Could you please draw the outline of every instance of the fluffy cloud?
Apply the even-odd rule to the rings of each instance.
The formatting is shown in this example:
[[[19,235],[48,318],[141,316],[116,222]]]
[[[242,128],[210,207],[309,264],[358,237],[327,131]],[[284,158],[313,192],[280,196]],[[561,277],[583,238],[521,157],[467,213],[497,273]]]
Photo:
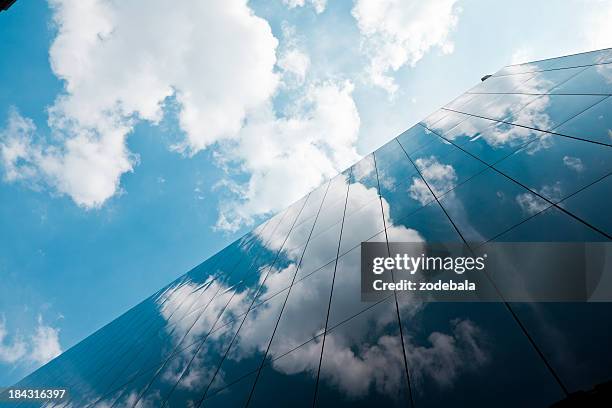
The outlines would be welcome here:
[[[469,320],[453,319],[451,323],[453,333],[449,334],[438,332],[432,332],[428,337],[429,347],[410,344],[406,351],[409,364],[412,369],[414,381],[418,384],[423,382],[425,377],[429,377],[441,386],[450,386],[457,377],[461,371],[474,369],[483,365],[488,361],[489,357],[484,346],[485,337],[481,329]]]
[[[422,178],[418,177],[413,177],[413,182],[409,189],[410,196],[414,199],[425,205],[431,201],[431,193],[429,189],[430,187],[437,198],[450,190],[455,188],[457,181],[457,176],[455,170],[451,165],[440,163],[434,155],[428,158],[420,158],[415,161],[415,164],[429,185],[429,188]]]
[[[610,39],[612,36],[612,26],[609,21],[612,21],[612,4],[606,0],[589,0],[589,4],[585,6],[585,9],[593,11],[588,15],[584,30],[582,30],[581,35],[585,37],[585,41],[588,49],[597,49],[608,48],[611,46]]]
[[[15,108],[11,108],[9,111],[8,121],[6,127],[0,131],[0,156],[4,170],[4,179],[9,182],[20,180],[28,180],[33,181],[37,178],[38,170],[35,163],[38,153],[32,146],[34,133],[36,129],[34,123],[30,120],[21,116]]]
[[[60,193],[69,195],[77,204],[89,208],[99,206],[118,191],[121,175],[133,169],[138,160],[126,148],[126,138],[138,120],[145,120],[156,125],[163,116],[163,107],[168,97],[174,97],[178,105],[179,124],[186,138],[174,147],[185,154],[194,154],[216,142],[234,137],[241,128],[248,111],[264,103],[276,90],[278,77],[274,70],[277,42],[267,22],[255,16],[245,0],[170,3],[156,0],[147,3],[148,13],[142,13],[142,3],[135,1],[111,2],[100,0],[50,0],[57,34],[50,48],[50,61],[54,74],[64,81],[65,90],[49,109],[49,123],[53,137],[53,146],[42,141],[33,142],[33,125],[25,119],[15,128],[15,121],[9,124],[5,133],[14,129],[28,136],[21,145],[13,141],[20,135],[2,141],[4,161],[9,163],[6,178],[11,180],[35,178],[46,183]]]
[[[34,363],[42,365],[61,354],[62,350],[59,341],[59,329],[45,325],[40,314],[38,320],[38,324],[35,332],[31,337],[31,350],[29,357]]]
[[[27,349],[27,345],[22,338],[18,338],[14,339],[11,343],[7,342],[8,334],[6,327],[6,321],[4,315],[0,321],[0,363],[7,363],[12,364],[23,358],[26,353]]]
[[[583,171],[584,171],[585,167],[581,159],[577,157],[569,156],[567,156],[567,155],[563,157],[563,162],[566,166],[575,171],[579,173]]]
[[[113,2],[98,0],[50,0],[58,32],[49,52],[54,74],[64,81],[65,89],[48,110],[51,136],[47,141],[39,136],[33,122],[14,111],[0,137],[0,150],[6,181],[20,181],[68,195],[79,205],[88,208],[99,207],[120,191],[121,175],[134,170],[139,158],[128,150],[126,140],[137,122],[158,124],[163,117],[166,103],[176,104],[179,124],[183,137],[171,147],[187,157],[214,145],[217,162],[227,170],[227,178],[218,183],[228,194],[220,206],[218,229],[235,230],[257,216],[279,210],[358,158],[354,148],[361,120],[352,97],[353,83],[340,79],[306,82],[310,59],[292,28],[283,26],[283,45],[279,48],[268,23],[255,15],[244,0],[169,3],[157,0],[148,3],[149,12],[142,14],[142,5],[137,1]],[[272,102],[280,85],[293,90],[286,107],[279,113]],[[236,176],[248,182],[237,185]],[[322,10],[324,2],[315,2],[318,8]]]
[[[327,4],[327,0],[283,0],[283,3],[290,9],[298,7],[303,7],[307,4],[310,4],[314,9],[317,14],[322,13],[325,9]]]
[[[279,51],[279,55],[277,65],[283,73],[282,78],[282,82],[286,87],[293,88],[303,84],[311,63],[310,58],[306,52],[302,49],[302,38],[297,35],[295,27],[283,22],[282,27],[283,40]]]
[[[222,158],[240,164],[243,172],[250,175],[249,180],[243,185],[235,185],[229,179],[225,182],[231,187],[236,199],[226,202],[222,207],[217,227],[226,230],[235,230],[245,223],[250,223],[253,216],[279,211],[322,182],[358,159],[355,147],[360,125],[359,114],[352,98],[353,84],[348,81],[333,82],[329,81],[307,85],[304,96],[289,108],[290,114],[284,117],[278,117],[272,108],[268,107],[250,117],[250,121],[241,131],[236,141],[223,148]]]
[[[433,48],[439,48],[441,52],[447,54],[453,52],[453,45],[449,35],[457,24],[460,10],[455,4],[458,0],[435,0],[429,1],[407,0],[358,0],[353,8],[352,13],[358,24],[359,29],[362,35],[362,49],[371,61],[368,70],[371,82],[393,94],[398,88],[388,71],[396,71],[406,64],[414,65],[429,51]]]
[[[303,83],[310,64],[310,60],[307,54],[298,49],[290,49],[281,55],[278,61],[278,66],[286,73],[294,77],[297,84]]]
[[[527,192],[516,195],[516,201],[524,213],[531,216],[543,211],[551,205],[545,200],[529,192]],[[558,182],[553,185],[545,185],[537,192],[542,196],[554,202],[560,201],[563,197],[563,193],[560,182]]]
[[[0,363],[6,363],[10,364],[23,363],[33,365],[37,367],[48,362],[59,355],[62,351],[59,339],[59,330],[43,323],[42,316],[38,315],[38,323],[33,334],[27,338],[20,336],[14,336],[13,340],[10,344],[7,339],[8,337],[8,332],[6,328],[6,321],[4,315],[0,321]]]

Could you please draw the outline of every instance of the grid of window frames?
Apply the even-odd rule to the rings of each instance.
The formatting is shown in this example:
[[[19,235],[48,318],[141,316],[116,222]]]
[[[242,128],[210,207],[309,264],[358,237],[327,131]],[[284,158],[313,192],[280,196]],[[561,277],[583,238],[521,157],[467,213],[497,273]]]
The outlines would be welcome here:
[[[505,67],[249,233],[26,378],[17,387],[67,388],[70,397],[64,401],[42,405],[64,407],[103,407],[352,406],[376,405],[430,407],[454,405],[479,406],[547,406],[575,391],[589,389],[612,378],[612,326],[606,323],[612,314],[612,303],[422,303],[397,292],[376,303],[360,302],[360,242],[365,241],[465,242],[473,248],[491,241],[609,241],[612,237],[612,219],[609,215],[612,188],[612,49],[600,51]],[[40,405],[31,401],[17,406]]]

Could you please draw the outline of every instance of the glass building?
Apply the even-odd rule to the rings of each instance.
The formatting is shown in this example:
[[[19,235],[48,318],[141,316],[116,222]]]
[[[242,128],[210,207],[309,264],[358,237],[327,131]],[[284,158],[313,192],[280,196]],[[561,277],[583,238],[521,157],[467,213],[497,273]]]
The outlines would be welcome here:
[[[464,242],[474,248],[490,241],[609,241],[612,237],[612,49],[505,67],[261,225],[18,383],[18,387],[66,387],[69,399],[46,406],[99,407],[358,406],[385,405],[411,407],[467,406],[476,407],[549,406],[580,390],[587,391],[612,379],[612,303],[475,303],[419,302],[398,291],[377,302],[360,301],[360,245],[361,241]]]

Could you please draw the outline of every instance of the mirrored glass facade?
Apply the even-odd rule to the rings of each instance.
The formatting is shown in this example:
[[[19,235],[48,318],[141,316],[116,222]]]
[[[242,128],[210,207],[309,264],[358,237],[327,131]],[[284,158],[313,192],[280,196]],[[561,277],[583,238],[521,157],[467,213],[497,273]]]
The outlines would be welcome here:
[[[420,303],[399,292],[375,303],[360,302],[360,242],[365,241],[464,242],[473,247],[492,241],[609,241],[612,236],[612,49],[505,67],[258,227],[20,382],[19,387],[63,387],[70,393],[68,400],[46,406],[87,407],[369,406],[439,407],[443,406],[500,407],[548,406],[579,390],[586,390],[612,379],[612,303]]]

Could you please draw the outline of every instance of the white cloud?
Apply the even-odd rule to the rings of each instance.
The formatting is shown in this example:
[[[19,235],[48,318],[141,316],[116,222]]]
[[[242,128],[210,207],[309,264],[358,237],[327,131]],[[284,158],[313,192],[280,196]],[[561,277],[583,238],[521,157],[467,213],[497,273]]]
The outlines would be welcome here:
[[[224,147],[222,156],[224,160],[231,160],[241,164],[241,170],[250,175],[248,182],[238,188],[233,187],[235,199],[229,200],[222,206],[217,227],[226,230],[234,230],[246,223],[252,222],[253,216],[279,211],[359,158],[355,149],[360,123],[359,114],[352,98],[353,84],[348,81],[332,82],[328,81],[308,85],[305,89],[305,94],[289,109],[290,115],[279,118],[270,106],[251,116],[249,122],[241,131],[235,142]]]
[[[581,30],[581,35],[583,35],[588,49],[597,49],[608,48],[612,46],[612,26],[610,23],[612,20],[612,3],[607,0],[591,0],[589,5],[584,8],[591,11],[588,16],[583,30]]]
[[[525,192],[517,195],[516,200],[523,212],[529,215],[534,215],[550,207],[550,204],[545,200],[529,192]],[[557,202],[561,200],[563,196],[560,182],[558,182],[553,185],[544,185],[538,192],[540,195],[553,202]]]
[[[17,127],[18,132],[30,134],[23,145],[2,143],[3,150],[18,156],[7,170],[7,179],[27,179],[36,177],[60,193],[69,195],[76,203],[87,208],[100,206],[118,191],[121,175],[132,170],[138,160],[126,148],[126,138],[139,119],[155,124],[162,119],[165,99],[174,95],[179,107],[178,115],[180,127],[185,133],[185,140],[174,147],[181,152],[193,154],[220,140],[231,139],[241,128],[248,111],[264,103],[276,91],[278,76],[273,72],[277,42],[267,22],[253,14],[245,0],[187,1],[176,4],[158,0],[147,2],[147,13],[142,13],[142,3],[135,1],[110,2],[99,0],[49,0],[58,32],[50,48],[50,61],[54,74],[64,81],[65,90],[49,109],[49,122],[55,147],[43,142],[32,143],[33,126]],[[6,129],[12,130],[10,122]]]
[[[563,163],[568,167],[573,170],[577,172],[582,172],[585,168],[585,167],[581,159],[577,157],[568,156],[564,156],[563,159]]]
[[[450,34],[457,24],[460,8],[456,6],[456,0],[433,0],[429,1],[407,0],[358,0],[351,13],[357,21],[359,29],[362,35],[362,49],[371,61],[368,70],[371,82],[392,94],[399,88],[389,72],[398,70],[406,64],[415,65],[429,51],[435,47],[445,54],[453,53],[453,44],[450,38]]]
[[[59,330],[43,323],[42,316],[38,315],[38,323],[33,334],[28,337],[29,341],[18,335],[15,336],[10,344],[7,342],[8,334],[6,326],[6,321],[4,315],[0,320],[0,363],[17,364],[28,364],[37,367],[46,363],[63,352],[59,340]]]
[[[537,56],[532,46],[524,46],[516,49],[512,54],[510,64],[514,65],[515,64],[520,64],[536,60]]]
[[[451,321],[453,333],[449,334],[438,332],[431,333],[428,337],[431,347],[418,346],[410,344],[406,349],[409,366],[412,367],[413,379],[418,384],[423,382],[425,376],[433,379],[439,386],[449,387],[461,371],[468,371],[481,366],[487,362],[489,357],[483,346],[483,333],[471,320],[456,320]]]
[[[307,54],[298,49],[289,49],[280,56],[277,64],[284,72],[294,77],[297,84],[302,84],[305,79],[307,71],[310,65],[310,60]]]
[[[58,32],[49,52],[53,72],[64,81],[65,90],[49,109],[49,123],[52,134],[48,141],[40,140],[31,120],[12,114],[0,140],[6,180],[27,182],[33,185],[50,187],[53,191],[70,196],[77,204],[86,208],[99,207],[119,191],[122,175],[133,170],[139,159],[127,149],[126,140],[136,123],[144,120],[155,125],[163,118],[167,97],[176,102],[180,127],[185,137],[172,147],[188,157],[214,144],[216,161],[228,171],[228,177],[216,185],[228,188],[227,199],[220,204],[218,228],[234,230],[257,216],[279,210],[358,158],[355,149],[360,120],[352,95],[353,83],[339,79],[306,82],[310,61],[292,27],[283,27],[283,45],[277,50],[278,43],[266,21],[254,15],[245,0],[169,3],[158,0],[148,3],[148,13],[142,13],[142,5],[137,1],[109,2],[98,0],[50,0]],[[296,90],[282,113],[276,112],[272,100],[280,84]],[[249,179],[244,185],[235,183],[236,172]]]
[[[4,315],[0,321],[0,363],[5,363],[12,364],[18,361],[24,357],[27,351],[27,346],[23,339],[19,337],[14,338],[12,342],[8,343],[8,334],[6,326],[6,321]]]
[[[451,165],[440,163],[435,156],[425,158],[419,158],[414,163],[421,173],[427,184],[419,177],[414,177],[413,182],[409,189],[410,196],[424,205],[425,205],[433,199],[429,187],[438,198],[445,193],[455,188],[457,180],[457,176],[455,170]]]
[[[57,356],[62,353],[62,351],[59,340],[59,329],[44,324],[41,316],[39,314],[38,321],[38,325],[35,332],[31,337],[31,350],[28,357],[35,363],[41,365],[46,363]]]
[[[528,215],[534,215],[548,208],[549,204],[530,193],[522,193],[516,196],[516,200],[519,205],[524,212]]]
[[[325,9],[327,4],[327,0],[283,0],[283,3],[290,9],[298,7],[303,7],[307,4],[310,4],[314,9],[317,14],[322,13]]]
[[[297,35],[295,27],[283,21],[282,28],[283,40],[278,52],[278,58],[277,65],[283,74],[282,82],[287,87],[294,88],[303,84],[311,63],[310,58],[307,53],[303,50],[302,38]]]
[[[29,119],[22,117],[14,107],[9,110],[8,121],[6,127],[0,131],[0,152],[2,163],[4,170],[4,179],[9,182],[20,180],[28,180],[33,181],[37,178],[38,170],[33,160],[36,153],[32,148],[33,138],[36,129],[34,123]]]

